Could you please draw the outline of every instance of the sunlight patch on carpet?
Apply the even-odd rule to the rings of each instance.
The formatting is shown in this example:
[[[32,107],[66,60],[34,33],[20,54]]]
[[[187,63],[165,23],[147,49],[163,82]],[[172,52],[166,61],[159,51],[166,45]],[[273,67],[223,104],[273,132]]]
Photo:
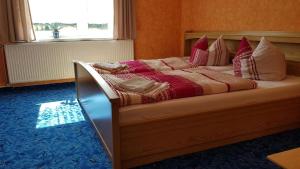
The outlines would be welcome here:
[[[63,101],[49,102],[40,104],[39,114],[37,120],[36,128],[43,128],[55,126],[60,125],[75,123],[83,121],[85,121],[85,119],[80,109],[78,109],[78,102],[74,100],[65,100]]]

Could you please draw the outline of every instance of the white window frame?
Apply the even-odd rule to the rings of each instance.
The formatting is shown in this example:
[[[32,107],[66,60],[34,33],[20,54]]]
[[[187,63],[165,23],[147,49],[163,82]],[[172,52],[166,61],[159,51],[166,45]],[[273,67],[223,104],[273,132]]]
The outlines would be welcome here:
[[[57,39],[54,38],[49,35],[49,38],[41,38],[37,37],[37,40],[34,42],[59,42],[82,41],[93,41],[112,40],[113,38],[113,0],[110,1],[112,1],[110,5],[111,5],[112,14],[111,12],[110,18],[111,18],[108,26],[109,26],[108,30],[109,34],[109,38],[108,36],[104,36],[102,37],[98,36],[92,37],[92,35],[85,34],[88,36],[82,35],[79,35],[80,33],[72,37],[72,36],[61,37]],[[74,22],[77,24],[77,30],[80,26],[82,32],[84,29],[87,33],[88,25],[89,24],[94,24],[92,23],[88,23],[88,18],[87,16],[81,16],[84,18],[85,17],[85,21],[83,18],[81,21]],[[33,9],[31,9],[33,24],[35,23],[34,17],[35,17],[33,13],[34,13]],[[46,1],[44,0],[29,0],[29,3],[33,3],[30,1]],[[71,2],[74,0],[65,0]],[[34,29],[35,33],[36,35],[37,33]],[[86,15],[87,15],[87,10],[85,14]],[[97,24],[102,24],[100,23],[94,23]],[[54,1],[52,0],[47,0],[50,1]],[[99,1],[103,1],[101,0],[96,0]],[[47,23],[47,21],[43,22],[46,23]],[[36,23],[40,23],[42,22],[38,22]],[[77,0],[77,1],[81,1],[80,0]],[[82,1],[84,1],[85,0],[81,0]],[[59,0],[62,1],[64,0]]]

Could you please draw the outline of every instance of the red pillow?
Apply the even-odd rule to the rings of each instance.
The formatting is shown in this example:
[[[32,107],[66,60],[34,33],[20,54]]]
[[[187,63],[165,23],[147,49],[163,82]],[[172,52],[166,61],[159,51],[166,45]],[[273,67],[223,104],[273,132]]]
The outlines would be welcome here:
[[[202,49],[203,50],[207,50],[208,48],[208,39],[206,35],[203,36],[199,39],[197,41],[194,45],[193,48]]]
[[[241,66],[241,60],[245,59],[249,59],[252,55],[253,51],[249,42],[246,37],[243,37],[240,42],[239,47],[235,56],[233,60],[233,65],[235,76],[242,77]]]
[[[196,48],[193,53],[193,60],[189,63],[193,66],[203,66],[207,64],[208,60],[209,52],[206,50],[198,49]]]
[[[205,35],[198,40],[197,41],[193,46],[191,52],[190,60],[189,60],[191,64],[197,66],[201,65],[200,61],[204,59],[201,59],[201,57],[207,58],[208,56],[208,51],[207,53],[208,45],[208,39],[206,35]],[[207,63],[205,62],[203,61],[203,63]]]

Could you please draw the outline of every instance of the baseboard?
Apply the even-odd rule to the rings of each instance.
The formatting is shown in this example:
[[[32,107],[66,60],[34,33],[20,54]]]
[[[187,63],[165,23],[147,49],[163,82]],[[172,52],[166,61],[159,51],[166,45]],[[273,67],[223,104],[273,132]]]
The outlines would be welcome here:
[[[53,84],[66,83],[71,82],[75,82],[75,79],[73,78],[69,78],[71,79],[66,79],[52,80],[42,81],[30,82],[20,83],[10,84],[7,86],[5,87],[22,87],[31,86],[42,85]]]
[[[5,88],[9,86],[7,85],[0,85],[0,89],[3,88]]]

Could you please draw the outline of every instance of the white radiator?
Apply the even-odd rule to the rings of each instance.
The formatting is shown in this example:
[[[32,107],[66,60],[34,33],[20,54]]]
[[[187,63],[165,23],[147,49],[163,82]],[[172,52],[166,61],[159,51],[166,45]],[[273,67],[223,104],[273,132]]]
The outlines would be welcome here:
[[[6,45],[5,47],[8,72],[10,85],[11,84],[33,82],[41,81],[56,80],[74,78],[73,60],[78,60],[88,62],[113,62],[123,60],[129,60],[134,58],[134,49],[132,40],[117,41],[113,40],[108,40],[106,41],[89,41],[67,42],[49,42],[31,43],[11,45]]]

